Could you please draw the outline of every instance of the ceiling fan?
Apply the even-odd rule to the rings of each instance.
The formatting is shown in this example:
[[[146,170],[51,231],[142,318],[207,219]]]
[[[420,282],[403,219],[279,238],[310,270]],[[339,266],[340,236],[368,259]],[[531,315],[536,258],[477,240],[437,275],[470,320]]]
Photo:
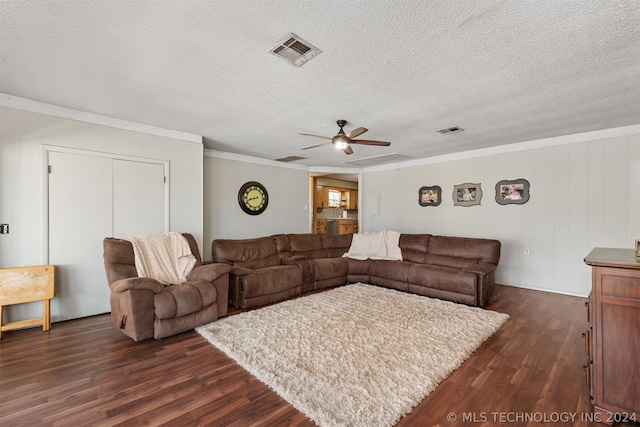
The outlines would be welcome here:
[[[337,120],[337,123],[340,128],[338,134],[333,137],[328,137],[305,133],[300,133],[300,135],[310,136],[320,138],[331,140],[331,142],[337,149],[341,149],[348,155],[352,154],[353,151],[350,145],[355,144],[378,146],[388,146],[392,143],[384,141],[364,140],[360,140],[352,139],[368,131],[368,129],[361,127],[359,127],[345,134],[343,128],[347,122],[346,120]],[[328,143],[306,147],[301,150],[306,150],[328,144]]]

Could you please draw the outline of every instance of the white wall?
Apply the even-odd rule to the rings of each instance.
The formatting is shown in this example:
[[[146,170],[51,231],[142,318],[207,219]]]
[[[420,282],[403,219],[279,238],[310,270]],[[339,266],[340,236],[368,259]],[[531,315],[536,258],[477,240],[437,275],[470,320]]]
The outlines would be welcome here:
[[[215,239],[231,238],[235,239],[260,237],[281,233],[310,233],[310,220],[311,210],[309,184],[310,179],[307,167],[299,166],[216,152],[205,152],[204,165],[204,244],[204,260],[211,260],[211,242]],[[266,187],[269,197],[268,208],[261,215],[248,215],[241,210],[238,201],[238,192],[241,186],[248,181],[258,181]]]
[[[361,231],[394,230],[446,235],[497,238],[503,243],[502,256],[497,272],[498,283],[585,296],[590,288],[590,271],[581,260],[595,246],[632,248],[634,239],[640,239],[640,127],[634,126],[631,132],[614,130],[561,137],[547,144],[532,142],[473,153],[430,159],[428,164],[405,163],[386,167],[373,167],[363,170],[360,188],[360,227]],[[211,240],[218,238],[248,238],[280,233],[304,233],[310,231],[310,201],[309,172],[306,167],[220,153],[203,153],[203,146],[178,133],[159,134],[149,130],[97,124],[86,113],[76,120],[14,108],[0,107],[0,223],[10,223],[10,235],[0,235],[0,267],[43,264],[43,226],[47,212],[43,209],[42,144],[170,161],[170,230],[192,232],[198,241],[204,260],[211,260]],[[250,179],[263,183],[270,194],[269,207],[262,215],[250,216],[241,211],[237,199],[238,189]],[[525,205],[498,205],[494,200],[494,185],[498,180],[524,178],[531,182],[531,200]],[[453,185],[480,181],[484,194],[481,206],[454,208],[451,196]],[[445,193],[440,207],[418,206],[418,189],[425,185],[440,185]],[[40,305],[26,304],[29,316],[39,316]],[[531,250],[529,257],[523,254],[525,247]]]
[[[86,122],[6,106],[0,108],[0,223],[10,223],[10,234],[0,235],[0,267],[35,265],[46,263],[46,226],[47,214],[44,204],[47,192],[43,159],[43,145],[63,147],[144,158],[169,161],[169,227],[171,231],[192,232],[202,247],[203,178],[203,146],[201,142],[171,137],[125,129]],[[9,321],[40,316],[41,304],[32,303],[9,307]],[[28,108],[58,111],[54,108],[28,102]],[[69,111],[60,109],[62,116],[74,115]],[[109,124],[118,122],[112,119],[108,119]],[[8,104],[5,96],[2,103]],[[169,135],[177,134],[169,131]]]
[[[363,207],[361,231],[392,229],[409,233],[427,233],[443,235],[494,238],[502,241],[502,253],[496,279],[498,283],[583,296],[587,295],[591,287],[590,270],[582,261],[593,247],[618,247],[633,248],[635,239],[640,239],[640,135],[636,126],[631,136],[623,129],[617,137],[594,138],[594,133],[570,136],[571,143],[523,150],[517,147],[517,151],[468,158],[386,170],[364,170],[361,190]],[[495,184],[500,180],[526,178],[531,186],[529,202],[523,205],[498,205],[495,201]],[[466,182],[481,183],[484,195],[480,206],[453,207],[452,186]],[[439,207],[421,207],[418,203],[418,188],[437,184],[443,189],[443,201]],[[530,248],[530,256],[524,256],[524,248]]]

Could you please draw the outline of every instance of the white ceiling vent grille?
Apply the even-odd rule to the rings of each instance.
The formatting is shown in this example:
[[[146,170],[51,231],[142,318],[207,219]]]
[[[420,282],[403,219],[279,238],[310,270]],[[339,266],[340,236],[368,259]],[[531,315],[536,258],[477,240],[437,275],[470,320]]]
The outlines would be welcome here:
[[[308,158],[299,156],[292,155],[284,157],[275,159],[273,160],[283,162],[289,162],[303,160]]]
[[[465,130],[457,126],[447,128],[436,131],[444,135],[449,134],[458,133],[463,131]]]
[[[271,53],[283,59],[297,67],[301,66],[319,54],[322,51],[294,34],[290,33],[289,35],[279,42],[277,46],[271,49]]]

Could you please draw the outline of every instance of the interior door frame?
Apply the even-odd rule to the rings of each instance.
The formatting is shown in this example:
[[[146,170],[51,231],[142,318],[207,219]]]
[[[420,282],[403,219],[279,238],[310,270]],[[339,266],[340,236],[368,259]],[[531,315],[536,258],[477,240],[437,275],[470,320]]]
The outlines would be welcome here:
[[[42,226],[42,261],[45,265],[49,263],[49,161],[49,152],[56,152],[113,159],[114,160],[121,160],[162,165],[164,170],[164,231],[169,233],[170,215],[169,185],[170,181],[170,161],[164,160],[103,152],[42,144],[42,156],[41,157],[42,165]]]

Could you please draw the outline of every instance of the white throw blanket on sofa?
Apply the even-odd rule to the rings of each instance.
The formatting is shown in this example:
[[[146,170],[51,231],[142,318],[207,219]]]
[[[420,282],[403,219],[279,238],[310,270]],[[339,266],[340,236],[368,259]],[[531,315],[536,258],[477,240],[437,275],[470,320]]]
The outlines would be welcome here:
[[[389,230],[384,230],[380,232],[372,233],[367,232],[353,235],[351,245],[349,251],[342,256],[360,260],[372,259],[395,260],[402,260],[402,253],[399,247],[399,240],[401,233]]]
[[[132,243],[138,277],[150,277],[165,285],[185,283],[187,275],[191,272],[196,262],[196,258],[192,253],[187,240],[184,236],[176,232],[170,232],[165,234],[147,235],[138,235],[127,239]]]

